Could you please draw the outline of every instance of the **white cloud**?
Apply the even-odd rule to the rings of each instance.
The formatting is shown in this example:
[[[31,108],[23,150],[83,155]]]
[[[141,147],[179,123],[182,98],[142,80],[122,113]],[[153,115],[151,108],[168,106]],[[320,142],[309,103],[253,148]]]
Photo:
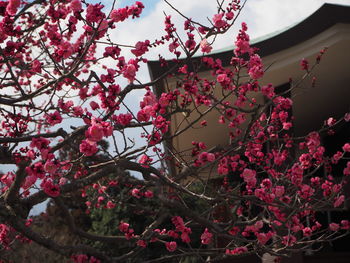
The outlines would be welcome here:
[[[242,21],[247,22],[249,29],[248,33],[250,34],[252,39],[287,27],[306,18],[326,2],[346,5],[350,5],[350,0],[335,0],[331,1],[317,0],[283,0],[248,0],[246,5],[241,15],[236,24],[226,35],[218,37],[214,47],[216,49],[227,47],[233,44],[235,38],[235,34],[239,29]],[[164,34],[164,12],[168,14],[172,15],[173,21],[180,32],[182,31],[184,19],[181,17],[163,1],[158,2],[152,7],[148,1],[145,8],[152,8],[152,11],[147,12],[147,16],[144,16],[139,19],[129,20],[118,24],[116,30],[112,33],[112,37],[117,43],[126,44],[134,44],[138,41],[147,39],[151,40],[158,39]],[[195,20],[208,25],[208,18],[211,19],[216,10],[216,1],[212,0],[168,0],[185,15]],[[158,52],[169,57],[166,45],[149,53],[148,57],[156,60]]]
[[[250,32],[253,37],[261,36],[289,26],[306,18],[327,2],[337,4],[350,5],[350,1],[348,0],[329,1],[317,0],[283,0],[285,1],[277,0],[254,0],[248,1],[244,15],[244,18],[250,26]]]
[[[331,1],[317,0],[283,0],[248,0],[240,18],[250,25],[250,32],[252,36],[260,36],[288,26],[305,18],[318,9],[324,2],[347,5],[350,5],[350,0],[335,0]],[[115,35],[118,40],[132,43],[144,39],[151,39],[154,37],[159,37],[162,33],[164,16],[163,11],[172,16],[177,23],[183,20],[164,2],[162,0],[152,7],[149,2],[145,7],[154,9],[146,16],[132,21],[130,20],[118,25]],[[208,24],[207,17],[211,18],[216,10],[216,1],[212,0],[168,0],[185,15],[201,22]],[[235,26],[239,28],[239,23]],[[226,43],[228,46],[230,43]]]

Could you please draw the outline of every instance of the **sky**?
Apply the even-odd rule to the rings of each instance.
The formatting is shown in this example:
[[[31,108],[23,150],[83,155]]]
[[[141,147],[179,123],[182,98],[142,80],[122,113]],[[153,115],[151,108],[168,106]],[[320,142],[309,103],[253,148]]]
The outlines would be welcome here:
[[[247,0],[247,3],[242,12],[235,26],[225,35],[218,37],[213,46],[215,50],[232,46],[242,21],[248,23],[248,33],[253,40],[256,38],[269,34],[287,27],[308,17],[326,2],[335,4],[350,5],[350,0],[331,0],[327,1],[321,0]],[[164,11],[167,15],[171,15],[178,29],[183,29],[183,19],[177,14],[162,0],[141,0],[145,6],[142,16],[138,19],[128,20],[118,24],[116,29],[112,32],[112,37],[117,43],[124,44],[134,44],[138,41],[142,41],[148,39],[152,42],[155,38],[159,38],[163,34]],[[173,5],[180,10],[188,17],[208,25],[208,19],[211,19],[216,9],[216,0],[167,0]],[[149,53],[146,57],[150,59],[157,59],[159,53],[165,54],[168,58],[167,46]],[[144,66],[138,74],[138,78],[143,81],[149,80],[148,70]],[[127,5],[131,5],[136,1],[127,0],[116,0],[116,7],[122,7]],[[106,5],[106,9],[111,6],[112,0],[99,0],[102,4]],[[98,0],[89,0],[96,2]]]
[[[252,39],[284,28],[307,17],[314,12],[325,3],[330,3],[346,5],[350,5],[350,0],[331,0],[327,1],[321,0],[248,0],[246,5],[242,12],[240,21],[245,21],[248,25],[250,34]],[[164,17],[163,11],[171,15],[177,22],[182,21],[178,17],[167,5],[163,0],[143,0],[145,7],[144,13],[140,19],[126,21],[121,24],[117,34],[118,38],[130,42],[141,39],[152,39],[152,36],[159,36],[162,32],[163,19]],[[187,16],[202,22],[207,22],[207,16],[211,19],[216,7],[216,0],[169,0],[170,3],[180,10]],[[237,23],[235,28],[224,37],[218,40],[214,47],[220,48],[228,46],[233,43],[234,37],[234,33],[241,23]],[[127,0],[117,0],[116,2],[119,7],[133,4],[135,1]],[[107,6],[113,1],[110,0],[100,1]],[[122,30],[128,28],[130,30]]]

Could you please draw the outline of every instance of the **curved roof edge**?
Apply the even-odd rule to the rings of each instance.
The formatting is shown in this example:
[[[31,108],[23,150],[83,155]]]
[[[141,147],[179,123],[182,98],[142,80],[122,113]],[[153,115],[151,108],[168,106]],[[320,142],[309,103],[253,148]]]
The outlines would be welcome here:
[[[325,4],[308,17],[299,23],[276,35],[274,35],[270,38],[253,43],[252,46],[259,49],[258,54],[262,57],[273,54],[301,43],[315,36],[338,23],[350,23],[350,6],[330,4]],[[162,75],[169,68],[161,67],[159,61],[149,61],[148,64],[151,79],[155,79]],[[206,55],[217,59],[221,59],[223,66],[229,65],[232,55],[232,49],[221,51]],[[192,58],[193,61],[200,58],[203,56]],[[172,66],[173,62],[169,60],[169,66]]]

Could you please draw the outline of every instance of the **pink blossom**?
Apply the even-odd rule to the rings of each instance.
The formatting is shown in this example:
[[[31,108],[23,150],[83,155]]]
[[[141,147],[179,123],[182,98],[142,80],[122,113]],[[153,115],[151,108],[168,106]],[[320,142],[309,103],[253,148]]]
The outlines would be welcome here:
[[[109,22],[105,19],[103,19],[102,22],[100,22],[98,29],[98,30],[103,33],[102,34],[103,36],[104,32],[106,32],[109,26],[108,23]]]
[[[105,198],[103,196],[99,196],[97,199],[98,204],[99,203],[103,202]]]
[[[169,101],[168,94],[166,93],[162,93],[160,98],[159,98],[158,102],[162,108],[164,108],[168,106],[169,105]]]
[[[111,19],[115,22],[118,22],[123,21],[128,17],[128,13],[126,8],[122,8],[115,10],[116,9],[112,10],[112,11],[110,15]]]
[[[68,181],[68,179],[64,177],[61,177],[59,181],[59,185],[61,186],[66,184]]]
[[[183,219],[179,216],[173,216],[171,220],[174,225],[175,225],[176,229],[176,230],[181,231],[185,230],[183,229],[185,228]]]
[[[189,66],[185,65],[181,67],[180,67],[178,71],[179,72],[185,74],[189,73],[188,72],[188,67]]]
[[[313,188],[306,184],[303,184],[300,190],[301,191],[298,191],[299,194],[302,198],[307,199],[313,195],[315,191]]]
[[[145,154],[143,155],[142,155],[139,161],[139,162],[142,166],[147,168],[152,161],[153,159],[149,157]]]
[[[88,262],[88,256],[84,254],[77,254],[79,255],[74,255],[72,256],[72,260],[76,263],[83,263]]]
[[[212,233],[209,232],[207,228],[205,228],[205,229],[201,236],[201,243],[204,244],[210,244],[212,240],[212,235],[213,237]]]
[[[329,225],[329,229],[332,231],[338,231],[340,227],[339,224],[335,223],[330,223]]]
[[[349,122],[350,120],[350,113],[346,113],[344,116],[344,120],[347,122]]]
[[[264,188],[270,189],[272,187],[272,183],[270,179],[267,178],[263,180],[260,185],[263,189]]]
[[[301,231],[303,231],[303,235],[307,237],[311,235],[312,233],[312,231],[310,227],[306,227]]]
[[[78,255],[73,255],[71,258],[74,263],[101,263],[101,261],[92,256],[90,258],[86,255],[82,254],[76,254]]]
[[[115,208],[116,204],[115,205],[112,201],[108,201],[106,205],[106,208],[111,209]]]
[[[219,74],[217,77],[217,82],[222,83],[226,81],[227,77],[227,75],[225,74]]]
[[[344,144],[344,146],[342,148],[344,152],[350,152],[350,143],[348,143]]]
[[[56,197],[60,195],[60,189],[58,185],[54,184],[53,183],[51,180],[45,180],[41,185],[41,186],[46,194],[52,197]]]
[[[144,6],[142,2],[138,1],[136,1],[134,5],[130,6],[129,10],[129,14],[132,15],[132,18],[139,17],[142,12],[142,11],[144,8]]]
[[[291,235],[287,235],[289,236],[283,236],[283,240],[282,243],[287,246],[293,246],[295,244],[296,240],[295,236]]]
[[[235,54],[239,54],[239,55],[247,53],[250,53],[251,52],[251,48],[249,42],[249,41],[241,39],[238,39],[235,43],[236,47],[235,52],[234,50]]]
[[[198,158],[201,162],[213,162],[215,159],[215,154],[206,152],[202,152],[202,154],[201,152]]]
[[[285,189],[284,186],[276,186],[275,189],[275,195],[278,197],[284,196],[282,195],[285,193]]]
[[[249,41],[250,39],[248,34],[246,33],[247,29],[247,25],[244,23],[242,23],[242,28],[236,39],[235,44],[236,47],[234,51],[235,55],[238,56],[242,55],[246,53],[252,53],[252,49],[250,46]]]
[[[65,102],[61,99],[58,102],[58,106],[60,107],[63,112],[69,112],[71,107],[74,105],[74,102],[70,100]]]
[[[303,176],[303,171],[302,167],[298,164],[294,164],[292,167],[291,174],[291,179],[293,183],[298,185],[301,184]]]
[[[45,172],[43,164],[40,162],[38,162],[34,164],[25,168],[25,169],[29,176],[30,175],[35,176],[37,178],[43,179],[45,175]]]
[[[115,59],[117,58],[120,54],[121,49],[117,46],[109,46],[105,48],[105,52],[103,54],[104,57],[108,57],[109,56]]]
[[[272,232],[267,232],[269,233],[257,233],[256,235],[258,240],[260,244],[264,245],[270,240],[272,236]]]
[[[89,127],[86,133],[86,137],[91,141],[93,142],[97,142],[101,140],[102,139],[104,135],[104,131],[102,125],[98,124],[93,124],[93,125]]]
[[[283,125],[283,128],[284,130],[288,130],[292,127],[292,123],[290,122],[285,122],[281,125]]]
[[[135,46],[135,49],[132,49],[131,52],[136,56],[141,56],[147,52],[148,50],[149,44],[150,46],[150,42],[151,41],[147,40],[143,42],[141,41],[137,42]]]
[[[31,71],[38,73],[41,73],[42,71],[42,66],[40,61],[36,59],[36,60],[33,61],[31,65]]]
[[[100,108],[98,103],[94,101],[91,101],[90,104],[91,109],[94,110],[95,110]]]
[[[78,117],[82,116],[84,112],[81,106],[75,106],[77,107],[73,107],[73,111],[74,115]]]
[[[4,250],[10,249],[9,248],[11,244],[11,240],[12,240],[10,237],[11,231],[10,227],[5,224],[0,224],[0,243]]]
[[[304,58],[303,58],[300,63],[301,69],[304,70],[308,71],[309,69],[309,62]]]
[[[190,243],[191,239],[190,240],[189,234],[191,233],[191,229],[187,228],[184,228],[187,230],[184,232],[182,232],[181,237],[182,242],[186,243]]]
[[[185,43],[185,45],[188,50],[192,50],[196,47],[196,43],[194,39],[194,35],[193,34],[188,32],[187,34],[188,38],[188,39]]]
[[[223,175],[227,175],[228,173],[229,172],[227,162],[226,164],[225,159],[221,159],[223,160],[219,163],[218,168],[217,170],[219,174]]]
[[[125,126],[129,125],[133,117],[130,113],[126,113],[128,114],[119,114],[116,118],[116,119],[118,123],[119,124]]]
[[[348,176],[349,174],[350,176],[350,161],[347,162],[347,166],[346,169],[345,167],[343,171],[344,175]]]
[[[179,45],[180,44],[176,41],[174,41],[170,43],[168,49],[169,47],[169,51],[171,52],[174,52]]]
[[[146,241],[142,240],[139,240],[135,243],[139,246],[145,248],[147,247],[147,245]]]
[[[227,20],[232,20],[234,18],[234,14],[231,10],[230,12],[227,12],[225,16]]]
[[[154,121],[153,122],[154,126],[160,131],[163,133],[167,132],[168,130],[169,121],[168,121],[163,117],[159,115],[158,115]]]
[[[119,224],[119,230],[124,233],[128,232],[129,228],[130,225],[128,223],[122,222]]]
[[[331,117],[327,119],[326,124],[328,126],[333,126],[336,122],[337,121],[333,118]]]
[[[350,229],[350,222],[347,220],[341,220],[341,229],[347,230]]]
[[[98,150],[96,142],[91,141],[87,140],[83,140],[80,145],[80,152],[86,155],[87,156],[91,156],[95,154]]]
[[[72,44],[67,41],[63,41],[59,46],[59,49],[57,51],[57,55],[64,58],[65,59],[69,58],[73,53],[74,52],[74,48]]]
[[[128,79],[129,82],[133,82],[135,80],[136,72],[136,68],[134,64],[130,63],[128,63],[128,65],[124,67],[123,72],[123,76]]]
[[[148,106],[152,106],[156,104],[157,103],[157,99],[154,93],[149,90],[144,96],[142,101],[140,103],[140,108],[142,108],[142,109],[147,107]]]
[[[154,106],[148,105],[144,107],[142,107],[142,108],[137,114],[137,119],[140,121],[149,121],[150,117],[153,116],[154,118],[155,114],[155,110],[154,112],[153,107]]]
[[[282,165],[285,160],[286,160],[287,156],[287,152],[285,151],[280,152],[274,149],[272,149],[272,153],[274,158],[274,164],[278,166]]]
[[[77,12],[81,10],[82,9],[82,5],[81,0],[73,0],[70,4],[70,8],[71,8],[73,12]]]
[[[274,88],[272,84],[268,84],[268,85],[262,87],[261,90],[261,91],[266,97],[271,98],[274,96],[275,96]]]
[[[175,231],[171,230],[170,229],[167,233],[168,236],[174,238],[178,238],[179,236]]]
[[[215,159],[215,154],[213,153],[208,153],[207,155],[207,159],[209,162],[213,162]]]
[[[90,4],[89,4],[86,10],[86,20],[90,23],[100,22],[105,16],[105,14],[101,11],[104,6],[99,4],[94,4],[96,5]]]
[[[44,170],[49,173],[51,174],[55,173],[58,168],[57,164],[55,162],[47,160],[44,166]]]
[[[222,19],[224,14],[220,13],[222,14],[215,14],[213,17],[214,26],[218,28],[224,27],[226,24],[226,22]]]
[[[150,117],[150,112],[148,111],[146,107],[142,109],[137,113],[137,120],[141,122],[145,122],[149,121],[149,120],[151,116]]]
[[[103,136],[108,137],[112,135],[113,133],[113,127],[110,122],[101,122],[100,124],[102,125],[103,131]],[[93,123],[92,123],[93,125],[95,124]]]
[[[253,170],[245,168],[242,174],[242,176],[244,180],[247,184],[251,186],[255,186],[257,181],[256,178],[256,172]]]
[[[15,15],[17,13],[17,9],[18,9],[21,3],[21,1],[19,0],[9,0],[9,2],[6,8],[7,13],[10,15]]]
[[[256,231],[257,231],[263,227],[263,221],[260,220],[256,222],[253,227],[254,227]]]
[[[248,73],[252,79],[258,79],[262,77],[264,73],[263,68],[262,61],[259,55],[255,54],[251,56],[248,65]]]
[[[131,195],[134,197],[139,199],[141,196],[140,195],[141,193],[139,189],[135,188],[131,190]]]
[[[232,235],[237,235],[238,234],[240,230],[239,227],[233,227],[230,231],[229,229],[229,234]]]
[[[207,39],[203,39],[200,43],[201,51],[204,53],[210,53],[212,49],[212,46],[209,44]]]
[[[174,241],[170,241],[172,242],[166,242],[165,244],[166,248],[169,252],[173,252],[175,251],[177,247],[177,243]]]
[[[152,198],[154,195],[152,191],[148,190],[144,192],[144,196],[147,198]]]
[[[249,250],[245,247],[238,247],[232,250],[228,249],[226,249],[225,254],[230,255],[237,255],[242,254],[248,251]]]
[[[35,152],[33,150],[29,150],[26,155],[28,157],[33,160],[36,158]]]
[[[338,161],[342,158],[343,154],[342,152],[338,151],[332,156],[332,163],[338,163]]]
[[[333,205],[335,208],[340,206],[344,203],[345,197],[344,195],[340,195],[340,196],[336,198]]]
[[[2,183],[8,186],[12,186],[10,185],[13,183],[15,175],[13,174],[15,173],[9,172],[1,176],[0,181]]]
[[[46,121],[52,126],[53,126],[62,122],[62,118],[59,112],[57,111],[56,111],[53,113],[46,114]]]
[[[299,160],[301,164],[303,169],[306,169],[310,167],[311,163],[311,158],[310,154],[302,154],[299,158]]]
[[[37,176],[33,175],[28,175],[30,176],[26,176],[25,180],[22,186],[23,189],[27,189],[33,185],[34,184],[35,184],[38,178]]]
[[[320,135],[316,132],[312,132],[307,136],[307,140],[306,144],[308,148],[310,154],[314,153],[320,145]]]

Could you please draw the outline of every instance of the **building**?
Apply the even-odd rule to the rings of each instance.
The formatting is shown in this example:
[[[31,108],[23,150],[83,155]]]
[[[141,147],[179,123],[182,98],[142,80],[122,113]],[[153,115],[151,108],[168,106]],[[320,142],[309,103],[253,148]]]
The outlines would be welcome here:
[[[264,84],[273,83],[273,85],[281,90],[288,86],[288,82],[290,78],[294,80],[299,79],[303,76],[303,72],[300,68],[300,61],[303,57],[312,63],[322,49],[327,48],[326,52],[313,74],[316,78],[316,86],[312,87],[311,77],[302,82],[299,88],[294,90],[289,94],[293,99],[294,132],[296,136],[304,135],[313,130],[319,129],[327,118],[332,117],[336,119],[341,118],[346,112],[350,112],[350,51],[350,6],[326,4],[301,22],[281,31],[253,41],[253,46],[259,49],[259,54],[262,58],[264,65],[269,67],[260,83]],[[206,117],[209,126],[204,130],[189,129],[180,135],[167,143],[167,147],[181,151],[194,140],[207,142],[209,148],[219,145],[225,146],[229,143],[227,126],[217,126],[218,115],[214,112]],[[349,238],[327,245],[321,254],[307,255],[302,258],[292,262],[350,262]],[[322,138],[330,151],[350,140],[350,131],[349,123],[340,127],[338,131],[340,135],[336,137],[325,136]],[[232,55],[232,46],[231,48],[212,53],[209,57],[221,59],[224,66],[229,66]],[[159,61],[150,61],[148,64],[151,78],[156,79],[164,73],[167,68],[161,67]],[[176,78],[170,78],[154,87],[155,92],[159,94],[168,88],[172,89],[176,84]],[[184,117],[179,114],[171,118],[171,135],[181,128],[181,123]],[[349,214],[349,210],[345,207],[340,211],[326,211],[327,217],[337,217],[341,214]],[[209,76],[209,71],[204,68],[200,71],[200,76]],[[199,64],[199,58],[193,58],[192,64]],[[176,167],[172,170],[176,175]],[[174,167],[174,162],[168,164]],[[196,114],[192,118],[197,118]]]

